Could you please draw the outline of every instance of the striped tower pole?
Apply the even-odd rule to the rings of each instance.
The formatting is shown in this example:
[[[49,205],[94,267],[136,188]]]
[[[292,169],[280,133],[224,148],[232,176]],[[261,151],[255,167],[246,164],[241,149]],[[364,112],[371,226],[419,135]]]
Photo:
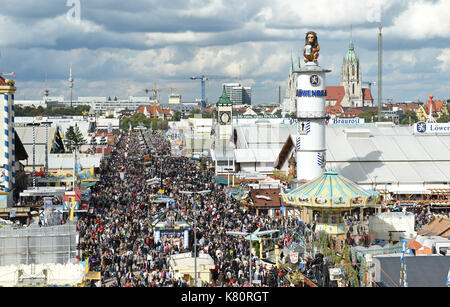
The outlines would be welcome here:
[[[14,99],[14,94],[11,94],[10,112],[11,114],[11,127],[10,125],[11,130],[10,139],[11,137],[12,150],[11,148],[12,153],[11,164],[12,168],[11,170],[12,174],[11,181],[12,189],[14,190],[16,186],[15,183],[15,174],[16,176],[15,169],[15,127],[14,129],[15,124],[15,120]]]
[[[1,145],[3,146],[2,154],[2,158],[0,163],[0,167],[3,167],[4,175],[4,192],[7,197],[2,196],[0,203],[0,207],[11,207],[13,204],[13,198],[12,193],[15,187],[15,152],[14,148],[15,144],[14,133],[14,94],[16,89],[14,80],[0,78],[0,101],[3,101],[3,118],[2,122],[3,138]]]
[[[11,181],[11,169],[12,167],[11,162],[12,154],[10,151],[10,141],[9,143],[11,128],[10,117],[9,98],[9,94],[5,92],[3,102],[4,100],[4,128],[5,126],[4,133],[4,153],[5,161],[4,159],[5,181],[5,192],[10,192],[12,188]]]

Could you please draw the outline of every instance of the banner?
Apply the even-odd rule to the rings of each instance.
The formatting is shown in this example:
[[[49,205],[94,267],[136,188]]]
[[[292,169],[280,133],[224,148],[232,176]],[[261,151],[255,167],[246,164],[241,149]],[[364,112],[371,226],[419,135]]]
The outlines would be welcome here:
[[[439,134],[446,135],[450,134],[450,123],[433,123],[419,122],[414,125],[414,134],[418,135],[431,134]]]

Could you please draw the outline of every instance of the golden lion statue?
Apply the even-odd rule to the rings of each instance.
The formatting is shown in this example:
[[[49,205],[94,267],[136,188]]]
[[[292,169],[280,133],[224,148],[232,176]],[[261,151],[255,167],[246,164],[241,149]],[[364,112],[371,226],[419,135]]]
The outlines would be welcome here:
[[[305,41],[305,45],[303,54],[305,58],[305,63],[312,62],[318,63],[317,62],[319,55],[320,47],[318,43],[317,35],[314,31],[310,31],[306,33]]]

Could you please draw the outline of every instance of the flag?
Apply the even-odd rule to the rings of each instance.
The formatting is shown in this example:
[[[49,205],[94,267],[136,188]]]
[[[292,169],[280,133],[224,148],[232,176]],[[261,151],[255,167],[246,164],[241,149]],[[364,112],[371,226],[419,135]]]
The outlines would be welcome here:
[[[55,135],[54,144],[52,149],[52,153],[61,153],[65,152],[64,146],[60,133],[59,128],[58,126]]]

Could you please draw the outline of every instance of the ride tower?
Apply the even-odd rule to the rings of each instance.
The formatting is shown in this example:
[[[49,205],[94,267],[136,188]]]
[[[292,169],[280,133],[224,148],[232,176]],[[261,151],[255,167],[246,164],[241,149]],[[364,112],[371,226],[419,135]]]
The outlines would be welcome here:
[[[326,163],[326,151],[325,130],[326,122],[328,118],[326,114],[326,74],[332,71],[321,68],[318,63],[318,59],[320,48],[317,41],[317,37],[316,33],[311,31],[306,34],[304,51],[305,65],[301,66],[299,70],[293,71],[298,75],[297,80],[296,104],[297,108],[297,121],[298,133],[296,141],[297,157],[297,181],[310,181],[324,174]]]

